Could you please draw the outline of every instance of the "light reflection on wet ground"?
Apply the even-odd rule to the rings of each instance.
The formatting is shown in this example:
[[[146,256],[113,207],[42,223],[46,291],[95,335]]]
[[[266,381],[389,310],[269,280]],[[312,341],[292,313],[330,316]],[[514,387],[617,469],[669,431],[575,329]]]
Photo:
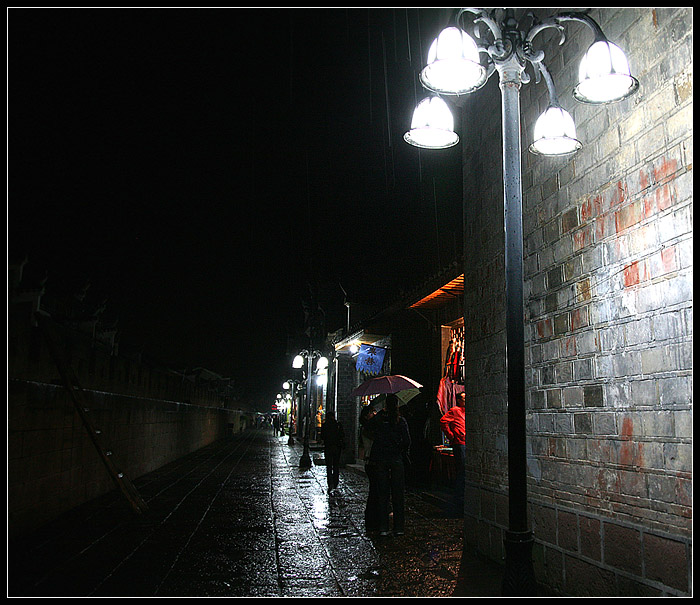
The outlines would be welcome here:
[[[9,596],[448,596],[467,595],[498,596],[501,571],[496,566],[484,565],[465,586],[461,519],[447,518],[440,506],[417,491],[407,491],[406,535],[382,537],[364,531],[364,508],[367,492],[366,477],[356,470],[342,469],[338,493],[327,493],[325,467],[317,464],[310,469],[299,469],[300,445],[290,446],[286,437],[273,437],[269,431],[250,431],[227,440],[222,440],[133,482],[150,507],[147,516],[136,520],[116,492],[77,508],[19,543],[9,545]]]

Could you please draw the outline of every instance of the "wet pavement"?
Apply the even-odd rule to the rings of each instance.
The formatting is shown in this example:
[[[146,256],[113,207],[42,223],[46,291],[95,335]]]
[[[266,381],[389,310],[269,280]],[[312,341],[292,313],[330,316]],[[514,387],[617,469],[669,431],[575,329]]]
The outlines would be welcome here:
[[[301,443],[288,444],[288,437],[275,436],[268,430],[251,430],[215,443],[133,481],[150,510],[137,518],[117,491],[76,508],[36,532],[8,545],[8,596],[85,597],[214,597],[237,596],[268,597],[387,597],[500,596],[501,568],[462,550],[462,520],[447,517],[442,495],[408,488],[406,498],[406,534],[386,537],[365,531],[363,522],[368,480],[358,468],[341,468],[340,487],[329,495],[321,452],[311,451],[316,464],[309,469],[300,469]]]

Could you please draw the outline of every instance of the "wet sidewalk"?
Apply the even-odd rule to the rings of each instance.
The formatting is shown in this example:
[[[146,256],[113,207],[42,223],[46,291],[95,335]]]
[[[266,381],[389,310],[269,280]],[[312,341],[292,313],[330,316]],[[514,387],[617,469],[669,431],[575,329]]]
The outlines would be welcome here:
[[[137,519],[117,491],[70,511],[35,534],[8,545],[8,597],[44,596],[51,597],[213,597],[236,596],[271,597],[376,597],[499,596],[502,570],[497,566],[462,552],[462,520],[447,518],[439,501],[429,494],[408,489],[406,500],[406,534],[384,538],[364,531],[364,508],[368,486],[364,474],[352,468],[342,469],[338,493],[327,493],[325,466],[315,464],[311,469],[300,469],[301,444],[288,445],[288,437],[275,437],[267,430],[252,430],[213,444],[133,481],[150,510]],[[313,459],[322,458],[322,453],[312,452]]]

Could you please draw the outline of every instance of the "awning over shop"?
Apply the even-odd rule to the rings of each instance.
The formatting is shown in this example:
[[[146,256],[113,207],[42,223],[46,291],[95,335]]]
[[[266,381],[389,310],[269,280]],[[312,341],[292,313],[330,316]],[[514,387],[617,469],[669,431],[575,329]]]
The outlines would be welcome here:
[[[413,309],[435,309],[440,307],[450,301],[463,296],[464,292],[464,275],[462,274],[416,302],[409,306]]]
[[[386,339],[386,336],[366,333],[361,331],[345,338],[335,344],[335,348],[336,352],[350,349],[352,347],[357,347],[358,352],[361,345],[374,345],[383,346],[379,343],[384,343]]]

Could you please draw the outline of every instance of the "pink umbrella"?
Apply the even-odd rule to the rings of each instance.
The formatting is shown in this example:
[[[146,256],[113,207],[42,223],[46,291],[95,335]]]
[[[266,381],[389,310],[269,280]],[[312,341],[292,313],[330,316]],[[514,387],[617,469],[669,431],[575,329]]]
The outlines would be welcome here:
[[[395,393],[410,389],[420,388],[422,385],[415,381],[407,377],[400,375],[391,375],[389,376],[382,376],[370,379],[366,381],[351,392],[351,396],[364,396],[378,394]]]

